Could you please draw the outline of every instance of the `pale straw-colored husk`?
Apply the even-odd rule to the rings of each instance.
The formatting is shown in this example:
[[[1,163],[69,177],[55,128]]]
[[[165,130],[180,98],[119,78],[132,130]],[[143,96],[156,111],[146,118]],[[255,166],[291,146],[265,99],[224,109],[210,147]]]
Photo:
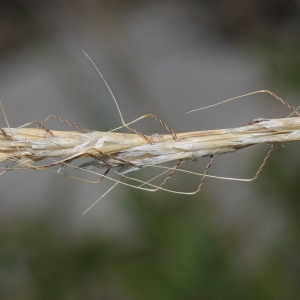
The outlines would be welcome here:
[[[57,116],[50,116],[41,123],[33,122],[28,124],[37,124],[39,128],[26,128],[26,125],[18,128],[11,128],[9,124],[1,103],[0,104],[8,127],[0,129],[0,161],[3,170],[1,174],[14,169],[46,169],[67,175],[63,170],[68,166],[95,174],[101,177],[95,182],[97,183],[107,178],[115,182],[113,186],[97,200],[98,201],[119,183],[148,191],[164,190],[175,193],[184,194],[195,194],[200,190],[206,177],[246,181],[250,181],[257,178],[271,154],[276,144],[300,140],[300,116],[299,111],[269,90],[261,90],[235,97],[201,109],[210,107],[248,96],[260,93],[268,93],[291,110],[296,117],[292,117],[277,119],[257,119],[246,125],[240,127],[215,130],[210,130],[180,133],[176,133],[161,120],[154,115],[150,114],[141,117],[129,123],[125,123],[117,102],[110,88],[100,71],[87,54],[86,54],[107,87],[118,110],[123,127],[129,129],[130,133],[120,133],[113,131],[105,132],[89,131],[83,127],[62,119]],[[214,156],[231,152],[257,144],[270,144],[271,147],[253,178],[249,179],[228,178],[213,176],[207,174]],[[175,171],[179,171],[202,176],[197,189],[191,192],[175,191],[164,187]],[[149,116],[159,122],[169,133],[164,135],[158,134],[147,136],[128,126],[135,122]],[[129,177],[126,173],[150,166],[157,166],[165,171],[147,181]],[[187,160],[196,160],[208,156],[210,160],[202,174],[180,169],[180,165]],[[80,129],[80,131],[56,131],[47,129],[44,124],[51,117]],[[115,169],[117,174],[121,175],[121,179],[115,179],[107,175],[111,169]],[[82,158],[87,158],[91,160],[78,166],[70,163]],[[165,174],[165,179],[157,185],[152,181]],[[172,167],[167,167],[162,164],[173,161],[177,163]],[[59,166],[58,170],[52,170],[57,166]],[[79,178],[68,175],[70,177]],[[128,183],[131,179],[132,183]]]
[[[136,166],[140,167],[159,164],[170,161],[187,160],[195,160],[200,157],[222,154],[235,151],[253,145],[266,143],[271,144],[298,141],[300,137],[300,117],[277,119],[259,119],[242,127],[181,133],[176,135],[176,140],[171,134],[147,136],[148,140],[135,133],[100,132],[96,131],[86,132],[64,131],[47,131],[42,128],[2,128],[0,135],[0,162],[11,160],[15,161],[14,167],[34,167],[34,163],[47,158],[55,158],[58,165],[71,160],[84,157],[91,157],[100,161],[105,165],[113,167],[130,166]]]
[[[247,96],[259,93],[269,93],[291,110],[297,116],[277,119],[255,119],[250,123],[241,127],[180,133],[176,133],[161,120],[154,115],[150,114],[141,117],[136,120],[126,124],[113,94],[103,78],[111,94],[119,112],[123,126],[117,129],[124,127],[133,133],[89,131],[83,127],[62,119],[57,116],[50,116],[41,123],[35,122],[29,124],[37,124],[39,128],[26,128],[26,125],[18,128],[0,128],[0,163],[2,163],[2,174],[10,170],[19,169],[34,169],[39,170],[46,169],[88,182],[100,183],[105,177],[116,183],[94,203],[96,203],[119,183],[136,188],[149,191],[163,190],[180,194],[194,194],[200,191],[206,177],[211,177],[230,180],[251,181],[257,178],[268,160],[276,144],[296,141],[300,141],[300,115],[297,109],[290,105],[272,92],[265,89],[229,99],[219,103],[223,103]],[[257,144],[270,144],[271,147],[258,169],[253,178],[248,179],[230,178],[208,175],[208,171],[212,163],[214,156],[231,152]],[[202,176],[198,187],[193,191],[189,192],[177,191],[165,188],[165,185],[176,171],[179,171]],[[128,126],[135,122],[149,116],[159,122],[170,133],[164,134],[145,135]],[[149,166],[159,167],[164,171],[147,181],[127,176],[127,173]],[[188,160],[194,160],[209,156],[209,162],[202,174],[180,169],[181,164]],[[51,117],[80,129],[80,131],[58,131],[50,130],[42,124]],[[86,180],[64,173],[64,169],[68,166],[101,176],[95,181]],[[91,160],[78,166],[70,163],[82,158],[87,158]],[[107,175],[111,169],[115,169],[121,179],[115,179]],[[165,174],[165,179],[159,184],[154,184],[153,181]],[[173,161],[177,163],[172,167],[167,167],[162,164]],[[8,125],[7,117],[2,107],[5,119]],[[58,170],[52,170],[59,165]]]

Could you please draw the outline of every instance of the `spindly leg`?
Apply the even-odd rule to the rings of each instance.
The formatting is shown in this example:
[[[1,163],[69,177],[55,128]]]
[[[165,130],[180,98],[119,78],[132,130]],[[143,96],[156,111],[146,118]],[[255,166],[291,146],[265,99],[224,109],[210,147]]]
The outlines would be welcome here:
[[[77,128],[83,131],[84,132],[88,133],[89,131],[88,129],[82,126],[70,121],[64,119],[58,116],[54,115],[50,115],[44,119],[41,123],[42,127],[44,123],[48,120],[52,118],[59,120],[61,122],[65,123],[69,125]]]
[[[211,166],[213,159],[213,155],[210,155],[210,159],[208,165],[207,165],[202,177],[202,178],[198,187],[196,191],[194,192],[195,194],[199,192],[201,189],[207,176],[208,171]]]
[[[115,131],[124,127],[132,131],[133,131],[145,139],[152,145],[151,136],[147,136],[142,134],[129,126],[130,125],[143,119],[149,117],[151,117],[158,122],[168,131],[169,131],[175,141],[177,138],[177,136],[173,129],[172,129],[168,126],[159,118],[156,115],[152,114],[146,114],[130,122],[125,125],[119,127],[112,130],[110,131]]]
[[[192,110],[186,113],[189,113],[197,111],[202,110],[216,106],[229,102],[239,99],[247,97],[253,95],[261,93],[267,93],[279,101],[284,105],[290,109],[294,113],[298,116],[300,116],[300,114],[296,108],[288,103],[274,93],[268,90],[260,90],[256,91],[241,95],[228,99],[225,100],[214,104],[196,109]]]
[[[151,116],[153,118],[157,121],[171,133],[174,139],[178,138],[177,137],[175,132],[170,128],[160,119],[154,115],[152,114],[148,114],[137,119],[129,123],[125,122],[122,114],[115,96],[114,95],[111,89],[106,80],[94,62],[89,56],[86,52],[83,51],[86,56],[90,61],[100,76],[105,85],[109,92],[117,108],[121,121],[123,125],[120,127],[113,130],[116,130],[124,127],[134,132],[146,140],[149,144],[153,143],[150,137],[141,133],[133,128],[129,127],[129,125],[143,118]]]

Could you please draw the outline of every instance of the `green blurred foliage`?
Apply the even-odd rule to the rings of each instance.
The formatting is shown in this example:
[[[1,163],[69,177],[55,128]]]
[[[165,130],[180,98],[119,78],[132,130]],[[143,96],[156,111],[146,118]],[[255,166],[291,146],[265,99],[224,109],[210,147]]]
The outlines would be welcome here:
[[[92,233],[79,240],[62,231],[53,230],[52,222],[46,216],[41,220],[32,220],[20,219],[0,229],[0,299],[6,299],[165,299],[296,299],[297,285],[288,267],[287,261],[292,250],[274,246],[264,259],[262,265],[253,269],[237,259],[243,243],[243,237],[236,231],[213,226],[211,219],[214,210],[211,199],[200,198],[181,201],[172,198],[155,201],[143,193],[133,192],[124,204],[139,229],[139,236],[133,246],[124,246],[121,242],[100,238]]]

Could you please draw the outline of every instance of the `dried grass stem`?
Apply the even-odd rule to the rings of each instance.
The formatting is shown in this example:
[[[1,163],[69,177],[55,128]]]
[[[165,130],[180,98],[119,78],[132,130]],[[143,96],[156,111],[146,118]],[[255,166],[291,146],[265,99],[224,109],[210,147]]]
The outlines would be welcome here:
[[[258,119],[247,125],[241,127],[215,130],[197,131],[177,134],[176,140],[171,134],[161,135],[151,135],[146,137],[153,143],[148,142],[143,137],[133,133],[100,132],[50,131],[43,128],[2,128],[0,132],[0,162],[11,160],[16,161],[15,167],[35,167],[34,163],[47,158],[54,158],[59,161],[55,164],[61,164],[77,158],[92,157],[102,162],[104,166],[115,167],[127,165],[142,166],[155,165],[169,161],[188,160],[194,160],[200,157],[232,152],[252,145],[266,143],[282,143],[300,140],[300,117],[277,119]]]

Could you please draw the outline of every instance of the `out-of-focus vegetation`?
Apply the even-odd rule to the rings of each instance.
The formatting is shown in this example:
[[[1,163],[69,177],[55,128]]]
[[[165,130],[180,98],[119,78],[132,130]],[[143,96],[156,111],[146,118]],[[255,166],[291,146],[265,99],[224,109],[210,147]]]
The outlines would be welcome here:
[[[267,246],[261,250],[261,245],[252,244],[253,239],[249,235],[259,232],[259,228],[247,228],[235,221],[218,223],[213,193],[204,192],[194,197],[185,198],[159,193],[153,194],[131,191],[123,195],[123,209],[133,221],[137,229],[137,236],[128,238],[131,242],[125,243],[126,237],[121,241],[98,236],[97,228],[80,238],[71,234],[65,228],[57,229],[55,214],[44,214],[38,217],[24,215],[11,215],[0,221],[0,299],[188,299],[281,299],[298,299],[300,292],[300,198],[299,155],[292,151],[278,147],[261,176],[252,186],[259,189],[256,195],[275,206],[284,216],[284,225],[278,231],[278,236],[268,241],[268,233],[265,238]],[[229,43],[245,45],[253,57],[257,56],[265,66],[265,74],[274,85],[285,86],[296,93],[299,88],[300,70],[299,52],[300,48],[299,1],[216,1],[186,1],[184,5],[193,5],[195,9],[190,19],[204,19],[211,34]],[[0,52],[3,62],[10,53],[30,43],[41,43],[57,30],[56,18],[62,18],[68,23],[68,18],[59,14],[61,7],[77,13],[81,23],[89,22],[87,17],[83,22],[81,12],[91,17],[91,21],[101,17],[119,20],[115,12],[133,11],[139,6],[147,5],[152,1],[126,1],[94,1],[95,9],[86,9],[85,1],[51,1],[51,8],[56,6],[57,12],[50,19],[39,20],[39,11],[45,12],[50,2],[30,1],[7,1],[1,1],[0,16]],[[68,211],[64,211],[65,218],[68,223]],[[68,209],[67,204],[61,208]]]
[[[230,228],[217,230],[210,226],[213,209],[207,198],[204,203],[196,199],[185,202],[179,202],[172,199],[165,200],[163,205],[141,193],[133,192],[127,201],[131,216],[135,218],[139,231],[137,241],[131,246],[98,237],[92,233],[79,240],[53,229],[51,220],[46,216],[38,220],[18,220],[1,228],[0,235],[0,258],[1,268],[0,281],[1,289],[0,293],[1,299],[130,299],[279,299],[293,299],[296,295],[296,278],[291,277],[290,262],[287,261],[297,253],[291,253],[293,248],[284,249],[279,245],[274,245],[271,253],[266,253],[263,258],[263,264],[251,265],[241,255],[245,237],[240,234],[238,229]]]

